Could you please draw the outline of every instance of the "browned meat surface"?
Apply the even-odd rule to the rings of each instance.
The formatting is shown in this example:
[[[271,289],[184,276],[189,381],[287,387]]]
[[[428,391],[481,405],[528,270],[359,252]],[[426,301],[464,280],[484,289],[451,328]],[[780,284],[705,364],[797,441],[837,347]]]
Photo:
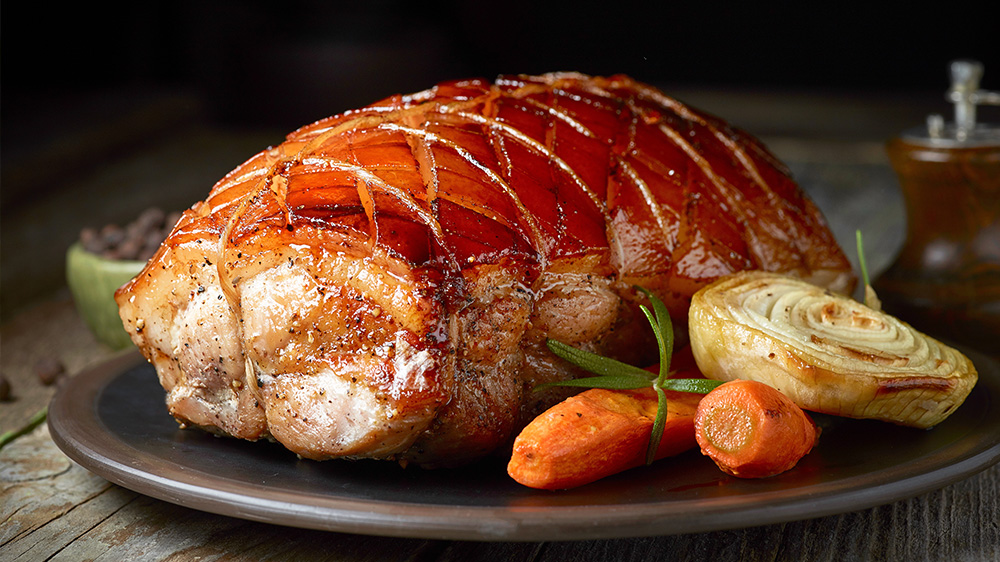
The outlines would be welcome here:
[[[627,77],[591,78],[573,73],[450,82],[319,121],[291,133],[283,144],[257,154],[217,183],[206,200],[190,208],[143,273],[117,293],[122,318],[134,341],[156,368],[172,415],[185,424],[245,439],[273,438],[304,458],[384,458],[435,466],[461,464],[508,444],[512,433],[552,397],[530,395],[536,382],[572,376],[572,371],[545,350],[547,337],[634,361],[654,361],[656,351],[643,320],[634,322],[640,284],[664,298],[679,325],[684,321],[691,294],[725,273],[749,268],[789,272],[839,290],[854,284],[848,263],[818,211],[759,141]]]

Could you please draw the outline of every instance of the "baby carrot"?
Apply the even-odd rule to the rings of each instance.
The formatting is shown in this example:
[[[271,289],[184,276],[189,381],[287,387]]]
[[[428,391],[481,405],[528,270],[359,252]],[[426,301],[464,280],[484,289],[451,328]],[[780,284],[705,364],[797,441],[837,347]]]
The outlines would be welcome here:
[[[760,478],[775,475],[790,469],[815,446],[820,431],[811,418],[794,403],[777,390],[760,382],[745,380],[733,380],[719,386],[704,396],[698,406],[695,421],[696,439],[703,453],[711,458],[725,473],[744,478]]]
[[[533,420],[516,438],[508,468],[509,475],[523,485],[541,489],[566,489],[589,483],[618,472],[645,464],[647,447],[657,411],[657,395],[651,387],[634,390],[595,389],[587,390],[557,404]],[[668,408],[664,430],[655,455],[657,459],[678,454],[696,446],[694,435],[694,418],[697,405],[704,395],[685,392],[666,391]]]

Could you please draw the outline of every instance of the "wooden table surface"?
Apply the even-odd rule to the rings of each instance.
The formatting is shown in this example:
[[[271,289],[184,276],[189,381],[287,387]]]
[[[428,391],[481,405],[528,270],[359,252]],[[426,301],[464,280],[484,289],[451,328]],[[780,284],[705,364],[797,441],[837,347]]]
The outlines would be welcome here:
[[[202,512],[147,497],[108,482],[69,460],[53,443],[44,423],[0,449],[0,560],[392,560],[425,561],[466,560],[906,560],[1000,560],[1000,466],[995,465],[967,479],[903,501],[826,517],[758,527],[749,519],[743,528],[713,532],[644,538],[563,542],[473,542],[377,537],[281,527]],[[46,289],[38,296],[4,278],[6,312],[0,332],[0,368],[12,387],[12,399],[0,403],[0,432],[20,429],[50,400],[60,383],[44,385],[36,372],[40,360],[54,358],[64,366],[66,378],[107,359],[115,353],[97,342],[79,317],[64,286],[43,276],[61,272],[58,265],[32,264],[25,255],[45,254],[55,263],[85,218],[106,217],[110,211],[99,199],[79,197],[80,192],[117,194],[118,212],[134,212],[141,203],[125,180],[137,177],[162,183],[165,169],[183,177],[185,188],[203,194],[209,184],[260,146],[261,137],[226,133],[195,127],[106,165],[101,173],[84,175],[48,200],[24,204],[17,215],[5,215],[4,268],[36,271],[37,279],[20,279],[27,283],[42,283]],[[888,266],[903,240],[904,211],[895,179],[884,158],[881,143],[871,139],[835,142],[778,135],[764,139],[786,162],[829,219],[836,235],[852,255],[855,228],[864,230],[871,271],[878,272]],[[41,239],[30,234],[40,221],[57,225]],[[11,241],[19,243],[16,256]]]

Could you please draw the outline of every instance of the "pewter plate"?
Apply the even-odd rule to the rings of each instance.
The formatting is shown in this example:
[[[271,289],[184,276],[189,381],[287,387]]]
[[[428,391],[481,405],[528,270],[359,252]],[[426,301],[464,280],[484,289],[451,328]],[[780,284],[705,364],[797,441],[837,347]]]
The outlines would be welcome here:
[[[382,461],[303,461],[277,444],[214,437],[198,430],[182,429],[167,412],[154,370],[134,351],[72,378],[54,398],[49,410],[49,425],[54,442],[74,461],[112,482],[145,495],[203,511],[279,525],[361,534],[438,539],[524,541],[617,538],[699,532],[776,523],[858,510],[915,496],[973,475],[1000,460],[1000,369],[995,361],[968,351],[980,372],[980,380],[966,402],[947,420],[932,430],[917,430],[878,422],[814,415],[823,431],[819,446],[791,471],[765,480],[742,480],[726,476],[696,450],[572,490],[550,493],[522,487],[507,476],[504,459],[492,459],[459,469],[429,471]]]

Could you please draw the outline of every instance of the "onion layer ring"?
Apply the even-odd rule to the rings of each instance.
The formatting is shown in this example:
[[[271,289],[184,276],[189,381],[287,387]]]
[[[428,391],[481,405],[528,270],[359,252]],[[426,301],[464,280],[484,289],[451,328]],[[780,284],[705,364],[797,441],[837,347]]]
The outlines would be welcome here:
[[[748,379],[763,382],[779,390],[804,409],[847,417],[876,419],[925,429],[940,423],[963,402],[979,378],[974,365],[962,352],[918,331],[905,322],[849,298],[784,275],[755,271],[726,276],[695,293],[688,315],[692,350],[703,375],[716,380]]]

